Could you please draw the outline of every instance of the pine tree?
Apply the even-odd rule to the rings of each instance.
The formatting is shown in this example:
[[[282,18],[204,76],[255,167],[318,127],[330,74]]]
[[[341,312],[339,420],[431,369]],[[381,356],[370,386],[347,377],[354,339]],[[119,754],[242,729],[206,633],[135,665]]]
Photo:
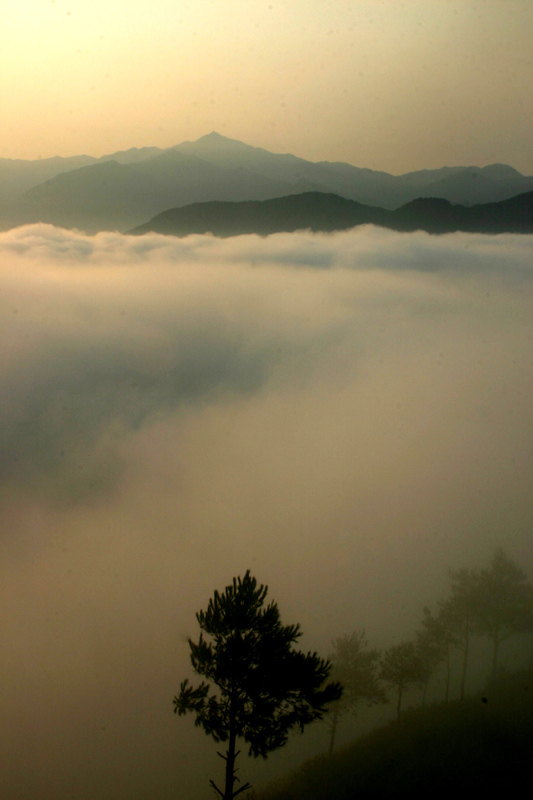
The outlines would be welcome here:
[[[401,707],[404,691],[413,686],[419,687],[423,685],[425,675],[424,666],[421,661],[414,642],[408,641],[391,647],[385,653],[381,663],[380,678],[398,691],[397,712],[398,720],[401,714]]]
[[[466,682],[471,640],[477,629],[480,600],[480,572],[467,568],[458,570],[449,569],[449,575],[451,582],[451,593],[446,599],[439,602],[439,617],[446,622],[447,629],[453,638],[455,645],[463,650],[460,686],[460,698],[464,700],[466,688]]]
[[[489,636],[492,640],[492,678],[496,678],[498,666],[498,658],[501,643],[515,634],[533,629],[533,590],[531,584],[527,583],[526,575],[505,553],[502,548],[498,548],[494,554],[489,569],[482,570],[479,582],[479,599],[477,612],[477,629],[479,633]]]
[[[235,578],[222,594],[216,590],[206,609],[196,615],[201,631],[198,642],[189,641],[191,663],[196,673],[208,679],[195,688],[186,679],[181,683],[179,695],[174,698],[174,711],[180,715],[192,712],[196,714],[195,723],[217,742],[227,742],[227,752],[219,754],[226,764],[224,792],[211,780],[211,785],[223,800],[230,800],[250,787],[249,782],[234,790],[236,778],[237,739],[242,739],[249,747],[249,755],[267,757],[268,753],[284,745],[291,730],[297,727],[302,733],[305,726],[324,715],[327,705],[342,696],[342,686],[335,682],[326,683],[332,665],[314,653],[304,653],[292,647],[301,634],[299,625],[282,626],[277,605],[273,601],[265,606],[268,587],[259,584],[248,570],[243,578]]]
[[[351,710],[354,714],[359,703],[363,702],[369,705],[386,701],[386,695],[384,689],[380,686],[377,674],[377,670],[380,652],[375,649],[369,649],[369,645],[364,629],[337,639],[333,641],[334,651],[329,657],[332,664],[332,677],[339,681],[343,687],[343,697],[332,704],[330,725],[331,729],[328,756],[332,755],[339,718],[345,713]]]
[[[435,617],[426,605],[423,610],[423,617],[421,627],[416,634],[416,648],[424,669],[424,687],[423,704],[425,704],[426,695],[430,677],[438,666],[443,663],[445,667],[445,703],[449,698],[449,694],[451,674],[451,654],[453,647],[458,643],[450,622],[445,611],[441,608]]]

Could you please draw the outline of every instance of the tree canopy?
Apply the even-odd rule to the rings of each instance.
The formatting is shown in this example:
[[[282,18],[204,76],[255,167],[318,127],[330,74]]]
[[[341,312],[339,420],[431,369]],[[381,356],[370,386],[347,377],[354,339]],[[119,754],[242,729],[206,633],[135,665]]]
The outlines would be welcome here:
[[[533,629],[533,590],[524,572],[505,553],[502,548],[498,548],[494,554],[489,568],[481,571],[478,584],[477,632],[491,637],[493,649],[492,670],[493,679],[497,675],[499,644],[515,634]]]
[[[425,675],[425,669],[414,642],[407,641],[391,647],[385,653],[381,663],[380,678],[398,690],[397,713],[399,719],[401,712],[401,706],[404,690],[412,686],[423,686]]]
[[[446,611],[441,608],[436,617],[426,605],[423,610],[423,616],[421,627],[416,633],[416,649],[424,670],[424,703],[430,677],[439,664],[444,663],[446,672],[445,687],[445,700],[447,701],[449,697],[451,666],[450,660],[452,648],[457,644],[457,639],[452,626],[448,618]]]
[[[217,742],[228,742],[226,754],[219,753],[226,763],[226,778],[224,792],[211,780],[212,787],[225,800],[229,800],[251,786],[247,783],[234,791],[236,750],[236,739],[242,739],[248,746],[250,755],[264,757],[287,742],[289,733],[294,727],[302,731],[306,725],[323,716],[329,703],[342,697],[342,686],[337,682],[326,683],[332,665],[314,653],[304,653],[292,648],[302,633],[299,625],[282,625],[277,605],[273,602],[265,605],[268,588],[259,584],[248,570],[243,578],[237,577],[221,594],[216,590],[206,609],[196,614],[201,631],[197,642],[189,641],[191,663],[195,672],[207,679],[194,688],[187,679],[182,681],[179,694],[174,697],[174,711],[180,715],[192,712],[196,714],[195,723]]]
[[[477,570],[463,568],[458,570],[449,570],[451,589],[449,596],[439,603],[439,617],[445,626],[455,645],[463,650],[461,673],[460,696],[462,700],[465,695],[465,690],[471,638],[476,629],[480,603],[479,582],[479,574]]]
[[[380,653],[378,649],[371,649],[363,629],[333,640],[334,650],[329,657],[332,664],[332,676],[340,682],[343,687],[343,697],[332,705],[331,733],[329,747],[329,756],[333,751],[337,724],[340,716],[351,709],[353,713],[359,703],[363,702],[369,705],[386,701],[386,694],[379,682],[377,675],[377,670]]]

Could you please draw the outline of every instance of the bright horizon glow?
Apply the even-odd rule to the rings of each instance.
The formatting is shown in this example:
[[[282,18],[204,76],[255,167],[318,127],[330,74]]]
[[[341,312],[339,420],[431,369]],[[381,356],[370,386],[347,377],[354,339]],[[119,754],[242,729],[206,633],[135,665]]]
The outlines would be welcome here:
[[[533,174],[530,135],[533,124],[533,61],[530,50],[533,10],[530,0],[432,0],[336,2],[230,0],[184,4],[155,0],[148,6],[142,2],[63,0],[15,2],[6,0],[0,19],[0,93],[2,97],[2,141],[0,157],[31,159],[84,154],[98,156],[133,147],[169,147],[216,130],[219,134],[276,152],[289,152],[312,161],[341,161],[397,174],[419,169],[458,165],[510,164],[524,174]]]

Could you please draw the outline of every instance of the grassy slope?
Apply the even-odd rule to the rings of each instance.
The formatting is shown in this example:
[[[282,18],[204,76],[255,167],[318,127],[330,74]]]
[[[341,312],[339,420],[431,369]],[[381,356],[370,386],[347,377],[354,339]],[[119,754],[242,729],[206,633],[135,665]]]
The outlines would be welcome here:
[[[390,723],[340,751],[330,759],[319,757],[303,765],[293,776],[254,796],[259,800],[365,800],[369,798],[427,798],[430,793],[445,792],[456,798],[495,790],[511,798],[530,791],[533,774],[533,669],[505,679],[487,689],[485,694],[448,704],[406,712],[400,722]]]

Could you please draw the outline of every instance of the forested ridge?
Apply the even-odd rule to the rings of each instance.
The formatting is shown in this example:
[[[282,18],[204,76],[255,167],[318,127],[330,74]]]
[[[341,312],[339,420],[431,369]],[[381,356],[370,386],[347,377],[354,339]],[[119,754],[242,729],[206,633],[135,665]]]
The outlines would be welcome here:
[[[502,677],[471,697],[425,708],[409,709],[401,718],[377,729],[328,757],[324,755],[307,762],[292,775],[265,790],[251,795],[257,800],[365,800],[371,798],[421,798],[437,791],[448,792],[455,797],[477,796],[484,791],[501,792],[503,796],[517,796],[529,782],[531,775],[531,746],[533,742],[533,667]]]
[[[448,791],[459,797],[485,790],[499,791],[508,795],[522,790],[531,775],[531,748],[533,744],[533,589],[522,569],[499,547],[485,569],[449,569],[449,590],[434,609],[423,607],[421,622],[412,639],[399,642],[383,652],[371,647],[363,629],[333,641],[332,675],[344,685],[344,696],[330,707],[330,734],[328,751],[300,767],[298,771],[252,797],[260,800],[365,800],[369,798],[418,798],[436,790]],[[342,715],[357,713],[358,706],[394,702],[394,718],[334,752],[335,731]],[[469,673],[475,652],[475,674],[486,676],[484,684],[469,692]],[[523,663],[510,666],[505,646],[513,638]],[[410,706],[404,709],[406,695]]]
[[[501,791],[520,787],[528,773],[533,732],[533,659],[530,646],[533,629],[533,588],[522,569],[499,547],[487,567],[448,570],[449,590],[432,609],[423,606],[420,624],[410,639],[399,641],[382,651],[372,646],[363,628],[335,639],[327,660],[291,649],[301,634],[299,625],[282,627],[276,603],[265,604],[267,589],[248,573],[211,599],[207,611],[196,614],[202,632],[197,643],[189,640],[193,670],[208,679],[195,688],[185,678],[173,702],[180,715],[193,712],[199,725],[217,742],[228,742],[226,753],[217,751],[227,764],[224,790],[211,779],[211,786],[223,800],[231,800],[242,793],[258,800],[315,800],[421,796],[439,786],[462,793],[497,786]],[[329,745],[322,755],[303,765],[294,775],[258,794],[249,782],[240,784],[235,764],[238,740],[249,746],[249,755],[263,757],[287,743],[290,731],[325,717],[329,723]],[[335,752],[335,738],[342,716],[356,715],[360,707],[392,703],[391,721]],[[511,638],[520,643],[512,659],[506,658],[505,645]],[[469,670],[476,673],[476,681],[469,681]],[[481,690],[480,676],[486,676]]]

